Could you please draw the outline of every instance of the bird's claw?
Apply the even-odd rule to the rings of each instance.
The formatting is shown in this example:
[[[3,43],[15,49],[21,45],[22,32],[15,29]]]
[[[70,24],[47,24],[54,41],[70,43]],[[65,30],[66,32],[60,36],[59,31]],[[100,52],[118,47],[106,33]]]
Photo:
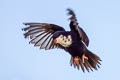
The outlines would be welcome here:
[[[85,59],[88,60],[88,59],[87,55],[86,57],[84,53],[82,56],[82,63],[85,63]]]
[[[75,64],[79,65],[79,57],[78,56],[74,58],[74,60]]]

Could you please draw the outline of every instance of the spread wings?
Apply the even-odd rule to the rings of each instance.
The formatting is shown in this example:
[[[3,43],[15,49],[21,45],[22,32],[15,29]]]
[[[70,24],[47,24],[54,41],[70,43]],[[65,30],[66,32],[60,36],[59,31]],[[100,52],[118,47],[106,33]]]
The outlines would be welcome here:
[[[74,12],[70,9],[67,10],[69,11],[68,14],[71,15],[70,20],[71,20],[70,25],[71,30],[75,31],[76,33],[77,31],[77,35],[78,34],[80,38],[86,45],[87,47],[89,45],[89,41],[88,37],[82,28],[78,25],[76,17]]]
[[[44,49],[48,50],[49,49],[56,48],[60,47],[60,46],[53,43],[53,37],[52,39],[53,34],[57,31],[65,31],[64,28],[54,24],[40,23],[23,23],[28,26],[28,27],[21,29],[27,32],[24,33],[24,37],[27,38],[28,37],[32,40],[28,43],[31,43],[35,45],[33,46],[40,46],[40,49]]]

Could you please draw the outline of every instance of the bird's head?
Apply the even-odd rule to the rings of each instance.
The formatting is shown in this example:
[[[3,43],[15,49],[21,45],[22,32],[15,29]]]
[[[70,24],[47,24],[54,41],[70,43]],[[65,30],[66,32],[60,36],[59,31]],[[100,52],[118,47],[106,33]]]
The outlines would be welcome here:
[[[53,35],[53,40],[54,44],[59,44],[64,47],[68,47],[72,44],[72,40],[71,35],[66,32],[58,32]]]

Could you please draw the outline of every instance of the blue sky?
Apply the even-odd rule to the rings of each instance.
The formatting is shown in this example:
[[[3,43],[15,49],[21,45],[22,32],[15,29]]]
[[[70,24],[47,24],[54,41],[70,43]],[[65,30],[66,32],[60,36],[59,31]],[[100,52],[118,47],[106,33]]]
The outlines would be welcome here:
[[[0,45],[1,43],[0,50],[1,50],[0,55],[0,80],[77,80],[119,80],[120,71],[119,66],[120,68],[120,57],[119,59],[120,53],[120,49],[119,45],[120,37],[120,1],[118,0],[76,0],[78,1],[72,0],[19,0],[0,0],[0,24],[1,29],[0,34],[1,34]],[[100,56],[103,61],[102,62],[101,68],[97,71],[92,72],[88,73],[83,73],[80,69],[79,71],[70,66],[69,62],[70,60],[70,55],[64,51],[59,49],[48,50],[48,51],[43,50],[39,50],[39,47],[34,47],[33,45],[29,45],[28,43],[29,39],[24,39],[23,34],[25,32],[21,31],[21,28],[26,27],[21,23],[26,22],[44,22],[57,24],[64,27],[67,30],[69,30],[69,23],[66,9],[68,8],[72,8],[75,12],[80,26],[84,29],[88,36],[90,40],[90,44],[88,48],[89,49],[93,52]]]

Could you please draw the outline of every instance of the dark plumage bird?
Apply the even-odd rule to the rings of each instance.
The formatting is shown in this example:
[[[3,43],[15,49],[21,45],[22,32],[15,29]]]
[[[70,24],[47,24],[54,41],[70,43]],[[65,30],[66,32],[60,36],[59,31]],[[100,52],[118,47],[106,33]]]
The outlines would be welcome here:
[[[96,55],[89,50],[87,48],[89,44],[89,40],[88,37],[82,28],[78,25],[76,17],[74,13],[71,9],[68,9],[68,14],[71,15],[70,20],[70,27],[71,31],[64,31],[66,30],[62,27],[55,24],[41,23],[23,23],[29,27],[23,28],[24,32],[25,30],[24,36],[25,38],[28,37],[30,38],[30,42],[28,42],[35,45],[33,46],[39,46],[41,50],[42,49],[49,50],[49,49],[58,48],[63,49],[68,52],[71,56],[71,58],[70,62],[71,66],[73,65],[79,69],[80,66],[81,68],[84,73],[85,69],[89,72],[91,69],[93,72],[93,69],[97,70],[97,68],[99,68],[100,63],[101,59]]]

